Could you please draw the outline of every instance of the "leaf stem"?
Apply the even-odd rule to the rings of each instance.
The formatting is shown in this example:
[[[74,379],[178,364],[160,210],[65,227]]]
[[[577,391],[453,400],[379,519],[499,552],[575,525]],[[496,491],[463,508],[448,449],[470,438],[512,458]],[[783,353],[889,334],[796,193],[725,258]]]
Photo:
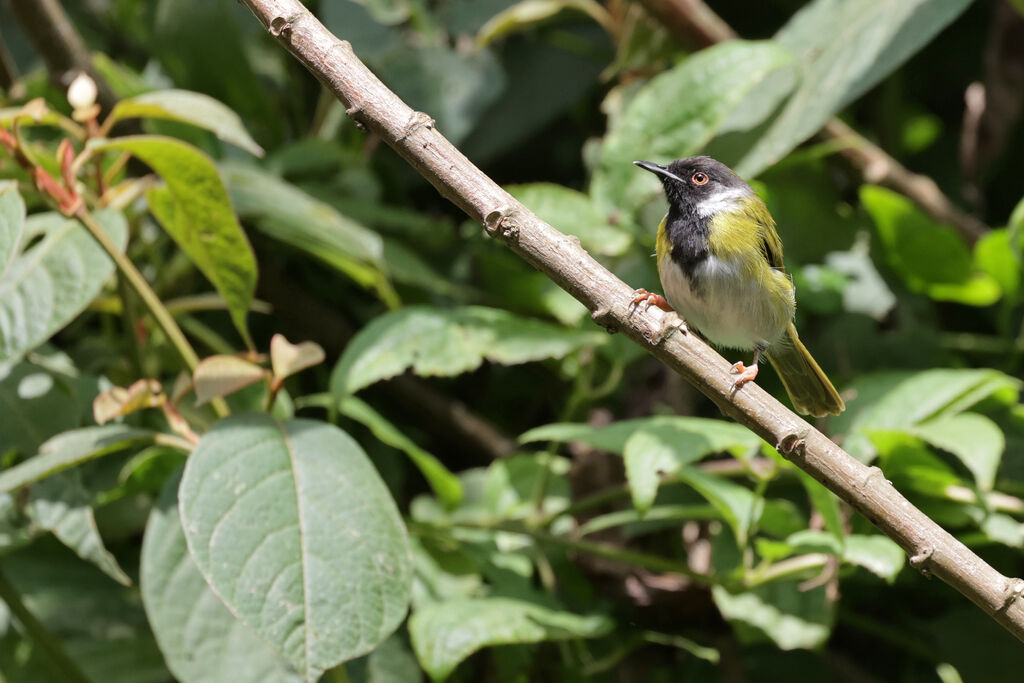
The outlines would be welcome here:
[[[45,627],[28,609],[24,604],[19,593],[8,581],[2,572],[0,572],[0,598],[19,622],[26,633],[37,645],[49,655],[48,661],[57,671],[61,680],[73,683],[90,683],[88,678],[66,652],[58,638],[48,631]]]

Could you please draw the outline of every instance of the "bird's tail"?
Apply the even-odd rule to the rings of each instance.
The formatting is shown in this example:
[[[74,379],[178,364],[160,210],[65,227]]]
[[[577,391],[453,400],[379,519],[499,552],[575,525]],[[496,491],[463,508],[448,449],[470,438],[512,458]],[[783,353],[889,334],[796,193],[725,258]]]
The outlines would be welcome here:
[[[771,346],[768,353],[768,358],[781,379],[797,412],[818,417],[822,417],[827,414],[837,415],[845,409],[844,401],[823,371],[800,340],[795,326],[791,323],[786,332],[785,338]]]

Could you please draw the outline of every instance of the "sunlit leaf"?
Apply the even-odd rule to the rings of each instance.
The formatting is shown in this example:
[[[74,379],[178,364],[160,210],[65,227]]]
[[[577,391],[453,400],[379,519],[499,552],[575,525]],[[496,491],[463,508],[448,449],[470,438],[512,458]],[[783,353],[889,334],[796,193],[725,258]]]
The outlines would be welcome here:
[[[213,590],[243,622],[272,644],[312,682],[326,669],[371,651],[399,625],[407,609],[411,579],[410,547],[402,519],[384,483],[357,443],[333,425],[307,420],[279,421],[267,415],[254,413],[220,420],[204,437],[187,462],[179,493],[181,518],[191,556]]]
[[[111,121],[118,121],[131,118],[151,118],[172,120],[192,124],[209,130],[225,141],[244,149],[257,156],[263,156],[263,150],[250,136],[241,118],[231,109],[214,98],[204,94],[187,90],[171,89],[155,91],[120,100],[110,113]]]
[[[590,253],[609,256],[621,256],[629,247],[632,241],[631,234],[621,228],[610,225],[605,214],[587,195],[553,183],[534,183],[530,184],[506,186],[506,190],[541,218],[563,233],[578,237],[582,246]]]
[[[863,567],[892,584],[906,562],[906,555],[900,546],[887,537],[878,534],[866,535],[852,534],[847,536],[844,543],[843,561]]]
[[[812,649],[823,644],[830,634],[834,618],[834,604],[825,596],[825,588],[821,586],[808,591],[801,590],[797,581],[775,581],[745,592],[733,593],[721,586],[713,586],[712,593],[715,603],[725,619],[732,625],[739,640],[744,643],[771,641],[782,650],[802,649]]]
[[[677,476],[693,488],[719,511],[732,530],[738,544],[741,548],[746,546],[751,525],[757,522],[763,509],[764,501],[758,497],[749,489],[719,476],[706,473],[692,467],[681,467]]]
[[[202,360],[193,372],[193,381],[196,397],[196,406],[202,405],[215,398],[226,396],[263,379],[266,375],[266,371],[255,363],[235,356],[223,355],[215,355]]]
[[[139,379],[129,387],[114,387],[99,394],[93,402],[93,415],[97,424],[101,425],[117,417],[129,414],[143,409],[162,405],[166,398],[162,391],[162,387],[158,381],[149,379]]]
[[[222,180],[212,161],[199,150],[179,140],[161,136],[127,136],[95,143],[92,148],[121,150],[129,152],[148,165],[165,180],[165,184],[147,191],[146,196],[150,210],[164,228],[226,301],[233,322],[245,341],[251,346],[246,316],[254,295],[257,275],[255,258],[251,247],[236,218]]]
[[[914,427],[911,432],[933,446],[955,455],[973,475],[976,483],[983,490],[991,490],[994,486],[997,470],[1006,445],[1006,440],[998,425],[985,416],[975,413],[963,413],[922,423]]]
[[[3,278],[5,272],[19,251],[25,228],[25,204],[17,190],[16,184],[12,182],[0,182],[0,278]]]

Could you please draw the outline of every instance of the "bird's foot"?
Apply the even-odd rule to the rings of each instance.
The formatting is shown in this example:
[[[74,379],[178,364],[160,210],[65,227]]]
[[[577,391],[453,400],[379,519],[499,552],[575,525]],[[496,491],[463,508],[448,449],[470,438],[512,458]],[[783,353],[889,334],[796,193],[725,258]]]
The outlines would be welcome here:
[[[650,292],[643,288],[639,288],[634,291],[634,297],[630,304],[630,309],[643,311],[653,305],[667,312],[672,312],[673,308],[668,303],[666,299],[661,295]]]
[[[745,384],[755,379],[758,374],[758,365],[755,363],[748,367],[741,360],[731,367],[731,373],[739,375],[733,382],[733,391],[737,390]]]

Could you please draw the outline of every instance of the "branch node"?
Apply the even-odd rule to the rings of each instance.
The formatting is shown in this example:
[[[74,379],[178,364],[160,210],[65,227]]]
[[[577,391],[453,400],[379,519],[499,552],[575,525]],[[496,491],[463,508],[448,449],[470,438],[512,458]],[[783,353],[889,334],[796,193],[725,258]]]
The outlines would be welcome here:
[[[1004,590],[1004,597],[1003,604],[1000,606],[999,611],[1005,611],[1016,601],[1021,599],[1024,594],[1024,579],[1016,578],[1009,580]]]
[[[927,546],[919,552],[910,557],[909,561],[911,565],[921,573],[925,577],[930,578],[931,574],[931,570],[928,566],[935,550],[933,546]]]
[[[484,220],[484,226],[488,233],[494,236],[500,234],[506,241],[513,242],[517,241],[519,236],[519,227],[518,222],[515,217],[517,210],[513,207],[504,207],[487,214]]]
[[[878,466],[869,466],[867,474],[859,485],[858,489],[867,489],[874,478],[880,477],[889,484],[891,485],[891,482],[885,479],[884,473]]]
[[[281,16],[276,16],[270,23],[268,30],[271,35],[276,38],[281,37],[287,38],[293,26],[293,21],[298,17],[292,17],[288,18]]]
[[[611,311],[607,306],[601,306],[591,312],[591,317],[593,321],[603,328],[610,334],[615,334],[618,330]]]
[[[436,121],[424,112],[415,111],[397,139],[398,142],[402,142],[416,132],[421,128],[432,129]]]
[[[362,113],[363,107],[353,104],[345,109],[345,113],[351,118],[358,129],[362,131],[368,130],[365,124],[356,117]]]
[[[801,457],[805,454],[806,444],[807,430],[803,430],[798,432],[791,432],[784,435],[779,441],[776,446],[776,450],[785,456],[796,456]]]

